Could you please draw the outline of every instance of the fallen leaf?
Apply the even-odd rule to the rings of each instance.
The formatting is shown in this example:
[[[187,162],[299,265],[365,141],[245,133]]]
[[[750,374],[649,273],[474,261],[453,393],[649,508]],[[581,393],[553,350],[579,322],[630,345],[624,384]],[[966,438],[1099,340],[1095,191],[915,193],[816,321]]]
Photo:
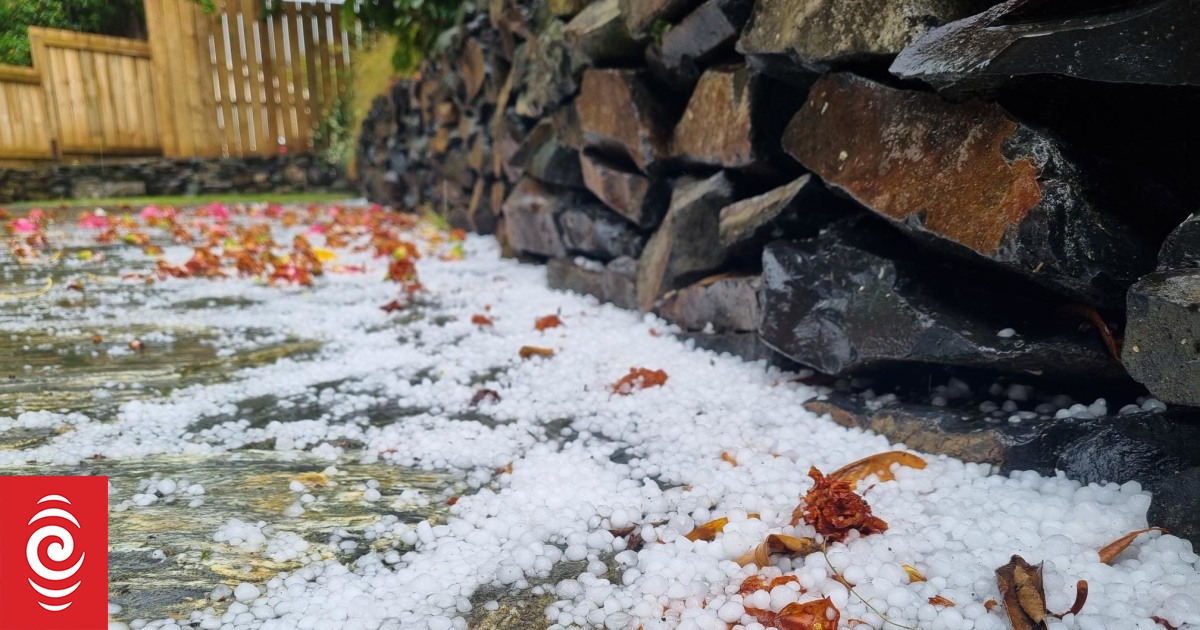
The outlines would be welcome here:
[[[500,402],[501,398],[497,391],[489,389],[479,389],[473,396],[470,402],[471,406],[476,406],[486,400],[495,403]]]
[[[393,300],[379,308],[385,312],[389,314],[404,308],[403,304],[397,300]]]
[[[458,501],[459,497],[457,496],[452,496],[447,499],[446,503],[451,506],[455,505]]]
[[[129,342],[129,348],[135,351],[139,352],[143,352],[145,348],[144,343],[139,339],[134,339]]]
[[[855,585],[850,583],[842,575],[835,573],[830,577],[835,581],[846,587],[848,590],[853,589]]]
[[[564,325],[561,319],[556,315],[549,315],[537,319],[535,323],[535,329],[538,331],[543,331],[547,329],[559,327]]]
[[[870,507],[862,497],[852,491],[848,483],[826,477],[813,466],[808,473],[816,482],[805,496],[803,503],[794,511],[792,525],[797,524],[800,519],[813,526],[817,532],[836,542],[844,541],[851,531],[857,531],[864,535],[886,531],[888,527],[887,523],[881,519],[872,515]]]
[[[474,314],[471,319],[471,323],[478,326],[493,326],[493,320],[485,315],[479,314]]]
[[[631,368],[629,373],[612,385],[612,392],[621,395],[628,395],[635,390],[664,385],[668,379],[667,373],[662,370],[651,370],[643,368]]]
[[[1086,603],[1089,590],[1087,581],[1082,579],[1077,581],[1076,590],[1076,598],[1069,610],[1063,613],[1053,615],[1060,619],[1069,614],[1074,615],[1078,614]]]
[[[1178,628],[1169,623],[1166,619],[1158,616],[1152,616],[1151,619],[1157,624],[1162,626],[1168,630],[1178,630]]]
[[[799,584],[799,579],[793,575],[787,575],[774,578],[768,582],[762,575],[754,575],[745,579],[738,589],[737,594],[745,596],[760,590],[764,590],[769,591],[778,586],[793,582]],[[801,593],[805,590],[801,588]]]
[[[775,627],[781,630],[836,630],[840,619],[840,612],[834,605],[831,599],[827,597],[822,599],[803,603],[795,602],[787,605],[777,614]]]
[[[92,342],[95,344],[99,344],[103,342],[103,337],[99,334],[97,333],[92,335]]]
[[[910,578],[910,583],[923,582],[928,580],[914,567],[906,564],[901,566]]]
[[[1165,533],[1168,531],[1159,527],[1153,527],[1135,531],[1125,535],[1102,548],[1099,552],[1101,562],[1108,564],[1129,547],[1138,536],[1144,533],[1157,530]]]
[[[1046,606],[1041,566],[1030,565],[1018,555],[1013,555],[1009,563],[996,570],[997,582],[1004,602],[1004,606],[1014,630],[1034,630],[1046,628],[1046,619],[1048,612]]]
[[[728,517],[722,517],[706,523],[695,528],[684,537],[691,541],[710,541],[714,540],[717,534],[722,532],[728,521]]]
[[[820,549],[813,538],[805,538],[776,534],[769,534],[766,539],[752,550],[738,557],[735,561],[740,565],[745,566],[752,563],[760,567],[770,566],[770,555],[775,554],[786,553],[794,557],[804,557]]]
[[[512,474],[513,470],[513,462],[509,462],[504,468],[497,469],[496,474]]]
[[[851,489],[855,488],[858,482],[872,474],[876,475],[880,481],[890,481],[895,479],[890,467],[893,463],[917,469],[924,469],[927,465],[925,460],[913,454],[901,451],[891,451],[873,455],[856,461],[846,465],[829,475],[831,479],[847,482]]]
[[[736,468],[738,464],[735,458],[726,451],[721,452],[720,459],[729,463]]]
[[[956,605],[954,602],[942,596],[938,595],[933,597],[928,598],[929,604],[936,606],[952,607]]]
[[[555,352],[550,349],[532,346],[523,346],[519,351],[519,355],[521,359],[528,359],[537,356],[549,358],[554,356]]]
[[[994,599],[987,599],[984,604],[985,610],[989,612],[1000,604]]]

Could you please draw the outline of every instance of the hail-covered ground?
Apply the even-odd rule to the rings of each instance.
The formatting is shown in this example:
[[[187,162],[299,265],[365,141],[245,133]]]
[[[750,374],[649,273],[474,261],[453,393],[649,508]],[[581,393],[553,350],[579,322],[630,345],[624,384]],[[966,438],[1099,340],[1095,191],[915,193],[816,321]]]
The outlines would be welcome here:
[[[171,222],[205,239],[214,226],[267,224],[283,250],[301,233],[313,245],[325,271],[305,287],[293,269],[234,270],[239,244],[208,237],[228,265],[148,279],[158,254],[126,234],[170,235],[155,213],[128,221],[114,244],[93,244],[115,216],[9,226],[15,240],[41,229],[50,242],[40,253],[12,250],[0,320],[25,377],[51,379],[77,358],[130,369],[149,352],[169,358],[176,344],[204,346],[219,369],[194,375],[185,363],[168,379],[152,368],[134,372],[144,381],[93,379],[59,400],[0,407],[0,432],[34,437],[0,452],[0,466],[26,474],[101,461],[127,472],[148,461],[189,462],[171,476],[143,471],[111,486],[112,522],[169,503],[177,518],[216,506],[218,487],[194,482],[204,462],[223,462],[234,472],[225,494],[237,495],[240,461],[303,462],[312,472],[255,477],[283,500],[257,504],[256,516],[230,508],[192,537],[195,547],[257,559],[223,565],[186,611],[167,619],[135,619],[114,602],[112,628],[464,628],[491,618],[495,627],[760,629],[788,605],[830,598],[843,628],[1002,629],[1010,626],[995,571],[1016,555],[1043,567],[1046,609],[1057,614],[1072,608],[1079,579],[1090,587],[1079,612],[1045,619],[1049,628],[1200,628],[1200,561],[1189,541],[1156,531],[1143,534],[1108,564],[1098,550],[1129,532],[1144,528],[1151,496],[1135,483],[1099,486],[1028,472],[998,475],[990,467],[922,453],[925,469],[893,465],[894,480],[866,477],[856,488],[888,529],[821,545],[804,557],[773,553],[765,566],[736,561],[773,534],[821,540],[813,526],[792,516],[812,483],[810,466],[829,473],[856,459],[905,447],[809,413],[801,403],[821,393],[776,368],[698,350],[672,337],[664,321],[545,288],[544,269],[502,259],[492,238],[451,235],[426,223],[373,223],[378,208],[303,211],[254,207],[171,214]],[[421,252],[414,276],[384,281],[391,265],[414,252],[375,251],[383,236],[399,237]],[[666,372],[665,384],[621,393],[612,387],[635,367]],[[167,240],[161,256],[178,270],[197,246]],[[149,555],[145,570],[187,556],[187,540]],[[688,538],[694,528],[721,517],[729,522],[710,540]],[[742,589],[751,577],[786,578],[767,590]],[[424,473],[444,481],[419,488],[402,480]],[[536,330],[536,321],[555,314],[562,325]],[[524,346],[553,351],[522,358]]]

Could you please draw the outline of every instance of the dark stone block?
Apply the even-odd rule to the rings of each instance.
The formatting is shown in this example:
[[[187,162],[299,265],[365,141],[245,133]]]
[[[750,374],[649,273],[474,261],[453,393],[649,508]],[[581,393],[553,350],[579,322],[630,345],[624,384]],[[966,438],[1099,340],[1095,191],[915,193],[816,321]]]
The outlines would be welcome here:
[[[602,261],[608,261],[621,257],[637,258],[645,245],[646,237],[626,220],[596,201],[587,193],[573,193],[564,198],[558,220],[563,243],[569,253],[585,256]]]
[[[1130,288],[1127,301],[1127,320],[1122,358],[1126,368],[1134,379],[1146,386],[1157,398],[1169,403],[1200,407],[1200,268],[1151,273]]]
[[[1200,268],[1200,215],[1192,215],[1176,228],[1166,239],[1159,253],[1159,270],[1186,269]]]

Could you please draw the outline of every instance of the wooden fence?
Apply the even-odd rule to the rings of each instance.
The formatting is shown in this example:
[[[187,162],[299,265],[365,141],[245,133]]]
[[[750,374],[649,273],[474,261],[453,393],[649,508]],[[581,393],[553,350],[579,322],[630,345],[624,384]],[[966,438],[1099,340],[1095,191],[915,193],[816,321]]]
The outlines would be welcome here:
[[[169,157],[210,157],[274,155],[284,151],[307,152],[319,148],[321,120],[347,94],[351,39],[341,24],[340,7],[326,2],[284,2],[276,15],[264,15],[258,0],[217,0],[218,11],[211,15],[189,0],[145,0],[149,42],[30,27],[33,69],[0,65],[0,158],[49,158],[64,154],[99,155],[165,155]]]

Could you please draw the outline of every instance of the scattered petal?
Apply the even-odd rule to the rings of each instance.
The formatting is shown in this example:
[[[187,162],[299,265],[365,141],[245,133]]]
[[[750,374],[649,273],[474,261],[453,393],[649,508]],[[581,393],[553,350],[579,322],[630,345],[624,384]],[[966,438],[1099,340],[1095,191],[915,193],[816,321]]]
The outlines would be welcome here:
[[[636,389],[644,389],[664,385],[669,377],[664,370],[651,370],[643,368],[631,368],[629,373],[612,385],[612,392],[621,395],[628,395]]]

